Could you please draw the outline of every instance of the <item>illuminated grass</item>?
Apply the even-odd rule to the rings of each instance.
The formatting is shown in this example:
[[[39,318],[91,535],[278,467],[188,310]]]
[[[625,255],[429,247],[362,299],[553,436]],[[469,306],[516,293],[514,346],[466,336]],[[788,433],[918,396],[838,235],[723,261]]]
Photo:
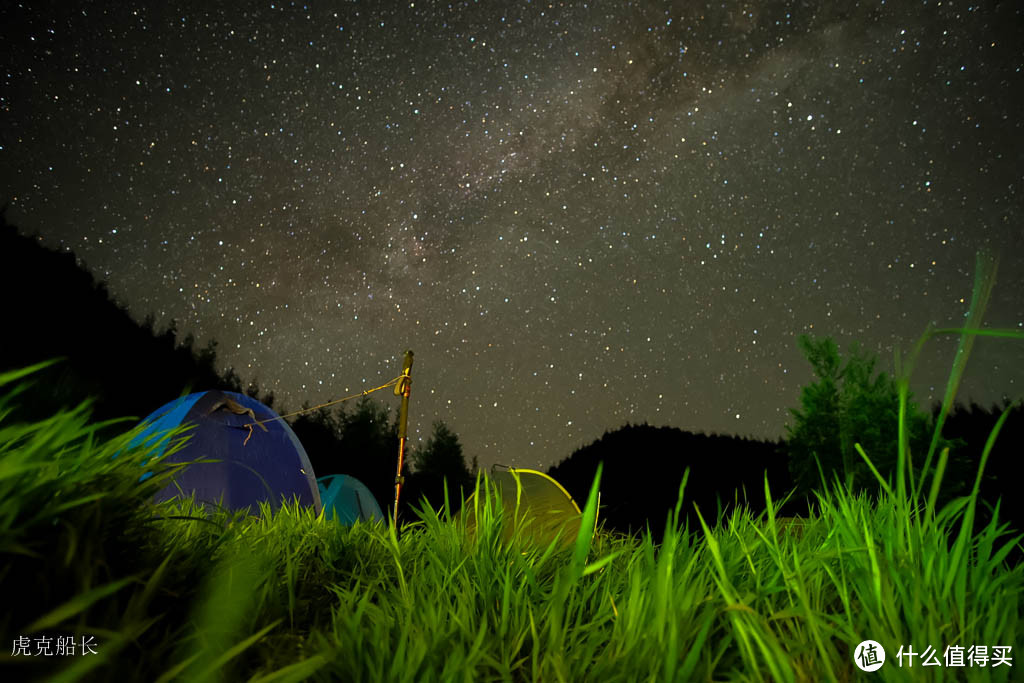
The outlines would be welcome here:
[[[689,483],[685,476],[662,544],[599,530],[593,538],[584,530],[568,549],[555,542],[541,547],[518,535],[504,540],[502,507],[478,479],[474,533],[468,533],[463,519],[425,505],[401,532],[381,523],[343,527],[295,503],[251,517],[196,507],[190,501],[152,505],[151,495],[166,483],[170,470],[137,483],[147,452],[126,450],[131,436],[99,444],[85,405],[32,425],[0,423],[0,566],[5,610],[0,619],[5,638],[63,634],[96,636],[97,656],[19,659],[0,649],[4,680],[511,681],[859,681],[853,650],[864,639],[878,640],[888,652],[886,665],[872,675],[879,681],[1018,681],[1024,566],[1009,567],[1004,559],[1022,536],[1009,536],[997,517],[975,534],[973,520],[983,468],[1006,415],[993,430],[970,495],[934,509],[948,453],[927,453],[918,471],[902,437],[897,477],[881,482],[881,496],[853,495],[837,480],[824,487],[810,515],[798,522],[782,520],[765,480],[768,511],[756,517],[742,508],[717,521],[699,517],[699,529],[679,525]],[[899,646],[936,646],[1010,645],[1014,667],[897,667]],[[945,407],[951,406],[973,335],[1021,339],[1021,332],[981,329],[979,316],[996,269],[983,260],[976,295],[948,385]],[[928,331],[912,352],[900,380],[904,402],[913,361],[926,340],[950,330]],[[597,510],[595,479],[580,528],[592,530]],[[16,398],[16,390],[0,400],[1,416]],[[22,375],[0,375],[8,389]]]

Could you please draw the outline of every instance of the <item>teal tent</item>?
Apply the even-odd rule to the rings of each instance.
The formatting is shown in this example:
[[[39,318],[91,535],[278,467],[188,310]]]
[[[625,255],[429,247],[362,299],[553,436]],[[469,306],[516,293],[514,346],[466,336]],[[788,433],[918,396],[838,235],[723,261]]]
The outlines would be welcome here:
[[[343,525],[351,525],[358,521],[367,522],[386,519],[372,493],[361,481],[349,475],[336,474],[317,478],[317,484],[326,519],[335,519]]]

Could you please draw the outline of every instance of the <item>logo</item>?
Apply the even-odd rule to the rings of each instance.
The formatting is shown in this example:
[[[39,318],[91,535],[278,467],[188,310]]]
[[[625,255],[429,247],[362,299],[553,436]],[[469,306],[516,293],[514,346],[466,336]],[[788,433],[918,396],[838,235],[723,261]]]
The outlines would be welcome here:
[[[876,641],[870,640],[864,640],[856,648],[854,652],[854,660],[857,666],[863,671],[872,672],[881,667],[885,660],[885,651],[881,644]]]

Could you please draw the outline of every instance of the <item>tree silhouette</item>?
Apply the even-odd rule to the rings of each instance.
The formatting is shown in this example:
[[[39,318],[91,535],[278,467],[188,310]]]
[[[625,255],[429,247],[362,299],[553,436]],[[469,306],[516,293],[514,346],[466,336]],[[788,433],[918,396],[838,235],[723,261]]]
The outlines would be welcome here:
[[[335,474],[342,474],[356,477],[371,491],[381,508],[390,515],[393,510],[394,488],[398,449],[397,422],[390,419],[390,411],[388,407],[375,401],[369,396],[362,396],[349,413],[345,410],[346,403],[338,405],[333,412],[326,408],[302,413],[291,421],[292,429],[303,445],[317,478]],[[403,476],[409,477],[409,463],[407,459],[403,466]],[[407,497],[403,497],[403,508],[408,502]],[[307,403],[302,410],[310,409]]]
[[[275,401],[275,396],[272,391],[264,393],[261,392],[257,378],[253,378],[248,384],[245,389],[245,394],[250,397],[258,400],[268,407],[272,408]]]
[[[306,452],[316,476],[320,477],[332,474],[343,474],[341,454],[341,421],[344,415],[344,407],[342,403],[337,409],[339,416],[335,416],[330,410],[323,408],[313,412],[305,412],[292,419],[290,425]],[[309,403],[303,405],[302,410],[309,410]]]
[[[415,467],[410,488],[410,502],[415,498],[425,498],[435,510],[440,510],[444,503],[444,485],[447,480],[449,501],[453,513],[459,509],[462,495],[467,495],[474,482],[474,473],[467,467],[460,442],[457,435],[449,429],[445,423],[438,421],[433,424],[433,433],[424,446],[415,450],[411,456]]]
[[[788,436],[789,470],[799,493],[806,493],[817,487],[820,480],[814,464],[816,456],[826,474],[838,468],[842,460],[841,452],[842,446],[839,409],[840,403],[839,391],[842,373],[835,343],[828,337],[816,343],[805,336],[801,336],[798,343],[814,369],[818,381],[803,388],[801,395],[802,411],[791,410],[796,424],[791,428],[787,428]]]
[[[825,477],[826,484],[831,485],[835,473],[855,491],[879,489],[877,480],[855,449],[858,442],[883,478],[889,479],[895,471],[898,454],[899,396],[897,382],[885,372],[876,372],[877,358],[861,351],[858,344],[852,343],[844,365],[834,341],[826,337],[818,341],[804,334],[799,340],[800,347],[813,367],[817,380],[802,389],[800,409],[791,409],[795,424],[786,428],[790,470],[799,495],[821,488],[821,472]],[[907,409],[907,420],[911,452],[923,455],[928,447],[932,421],[909,399]]]
[[[352,412],[340,414],[340,443],[336,463],[337,471],[357,477],[371,490],[383,510],[388,511],[392,510],[398,450],[398,436],[397,413],[394,420],[389,419],[390,408],[376,402],[368,396],[362,396]],[[403,464],[403,477],[408,475],[408,462]]]

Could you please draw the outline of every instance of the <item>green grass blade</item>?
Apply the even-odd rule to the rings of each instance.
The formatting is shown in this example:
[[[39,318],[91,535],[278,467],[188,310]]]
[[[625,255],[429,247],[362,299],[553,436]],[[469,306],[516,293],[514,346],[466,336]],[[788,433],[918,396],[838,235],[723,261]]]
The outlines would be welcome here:
[[[958,346],[942,403],[942,408],[938,416],[932,438],[921,473],[922,480],[918,487],[923,489],[923,478],[926,474],[939,442],[946,417],[950,412],[977,333],[980,329],[983,317],[995,285],[998,268],[998,259],[995,254],[984,250],[977,253],[975,280],[965,328],[961,333]]]
[[[574,580],[582,576],[593,538],[593,531],[595,524],[597,512],[597,496],[604,462],[598,464],[592,484],[583,513],[579,532],[578,532],[573,553],[570,572]]]
[[[198,672],[194,680],[200,681],[209,679],[213,674],[221,669],[230,661],[264,637],[268,633],[279,625],[280,620],[276,620],[256,633],[241,641],[233,646],[209,663],[205,668]]]
[[[57,358],[41,362],[28,367],[16,370],[7,371],[0,374],[0,387],[10,384],[63,360],[63,358]]]
[[[50,629],[83,612],[96,602],[119,591],[125,586],[136,581],[136,577],[126,577],[80,594],[44,615],[25,627],[24,632],[33,633]]]

